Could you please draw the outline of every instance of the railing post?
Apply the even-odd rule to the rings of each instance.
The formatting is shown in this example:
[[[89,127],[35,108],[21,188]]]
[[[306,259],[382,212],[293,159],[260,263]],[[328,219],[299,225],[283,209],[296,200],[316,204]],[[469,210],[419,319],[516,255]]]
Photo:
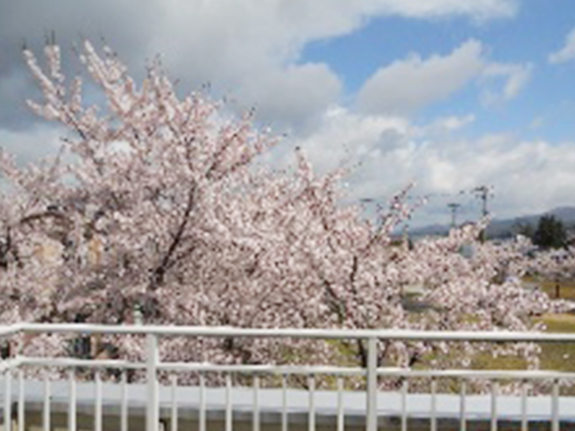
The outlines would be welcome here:
[[[159,411],[158,388],[157,379],[158,349],[157,335],[153,334],[147,334],[146,339],[146,372],[147,394],[146,419],[146,431],[158,431],[159,417]]]
[[[11,378],[11,368],[8,368],[4,374],[4,385],[5,383],[4,392],[4,406],[3,429],[5,431],[11,431],[12,419],[12,401]]]
[[[366,406],[366,431],[377,431],[377,338],[371,336],[368,340],[368,348],[367,373],[366,377],[367,381]]]

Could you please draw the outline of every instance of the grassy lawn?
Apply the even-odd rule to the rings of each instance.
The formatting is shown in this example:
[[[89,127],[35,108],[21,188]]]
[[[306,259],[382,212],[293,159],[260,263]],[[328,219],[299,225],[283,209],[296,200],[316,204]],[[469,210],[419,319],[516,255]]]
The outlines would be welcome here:
[[[553,281],[542,281],[540,284],[542,288],[552,299],[557,297],[556,293],[557,291],[556,286],[559,285],[559,298],[564,299],[575,299],[575,280],[570,280],[568,281],[564,281],[557,283]]]
[[[538,284],[541,288],[544,291],[552,298],[556,298],[556,286],[559,285],[560,299],[570,299],[575,300],[575,279],[567,280],[562,280],[557,283],[552,280],[539,280],[534,277],[524,277],[523,281],[527,283],[531,283]]]
[[[575,372],[575,344],[559,343],[550,344],[542,344],[541,365],[541,369],[551,369],[555,370]],[[547,332],[562,332],[564,333],[575,332],[575,315],[561,314],[550,314],[542,316],[539,320],[547,325]]]
[[[575,344],[559,343],[554,344],[542,344],[541,365],[541,369],[548,369],[575,372]],[[575,333],[575,315],[571,314],[548,314],[539,318],[538,321],[543,322],[547,327],[546,332]],[[552,298],[556,298],[556,285],[559,284],[560,298],[565,299],[575,300],[575,279],[558,281],[558,283],[552,280],[538,280],[531,278],[524,281],[538,283],[543,290]]]
[[[575,344],[563,343],[542,343],[541,346],[542,351],[540,357],[540,370],[550,370],[568,372],[575,372]],[[525,369],[525,362],[518,358],[502,357],[498,358],[494,358],[489,354],[482,354],[475,358],[472,363],[472,368],[477,369]],[[548,314],[536,319],[540,322],[544,322],[547,327],[546,332],[551,332],[566,333],[575,332],[575,315],[561,314]],[[575,386],[561,389],[563,395],[575,396]]]
[[[575,372],[575,344],[542,344],[541,365],[541,369],[549,369]],[[557,284],[559,287],[560,299],[575,300],[575,279],[555,281],[553,280],[544,280],[529,276],[522,279],[526,284],[536,284],[552,298],[557,298]],[[544,322],[547,327],[546,332],[570,332],[575,333],[575,315],[571,314],[549,314],[536,319],[540,322]],[[477,364],[486,368],[501,368],[508,369],[520,366],[518,360],[510,359],[496,359],[484,357],[478,360]]]
[[[575,343],[542,343],[541,347],[542,351],[540,355],[540,369],[570,372],[575,372]],[[484,353],[473,358],[471,368],[476,369],[525,369],[526,365],[524,360],[517,358],[503,357],[495,358],[489,353]],[[563,333],[575,333],[575,314],[547,314],[536,319],[546,325],[546,332]],[[552,298],[556,298],[556,282],[552,280],[540,280],[532,278],[527,278],[523,280],[530,284],[536,284]],[[559,281],[560,299],[575,300],[575,279],[570,280]],[[562,389],[562,394],[575,396],[575,387]],[[449,389],[457,390],[458,383],[454,383],[454,387]],[[414,318],[418,315],[413,313]]]
[[[542,351],[540,355],[540,369],[569,372],[575,372],[575,343],[542,343],[541,347]],[[475,355],[471,362],[471,369],[491,369],[510,370],[525,369],[526,365],[525,361],[519,358],[509,357],[492,358],[491,352]],[[547,314],[535,319],[546,325],[546,332],[563,333],[575,333],[575,314]],[[340,341],[327,341],[331,345],[335,345],[341,355],[341,361],[340,366],[358,366],[357,359],[355,355],[355,345],[347,346]],[[425,307],[420,310],[420,305],[416,299],[418,294],[410,292],[404,296],[404,305],[410,310],[409,318],[416,321]],[[561,282],[561,298],[575,300],[575,280]],[[526,282],[537,284],[553,298],[555,293],[555,281],[541,281],[533,279],[525,279]],[[459,380],[443,379],[440,383],[440,390],[447,392],[458,392],[460,385]],[[306,387],[305,378],[290,380],[290,384],[300,387]],[[321,380],[333,389],[336,385],[336,379],[328,377]],[[561,394],[575,396],[575,387],[562,388]],[[346,382],[346,388],[351,389],[355,387],[354,383],[361,382],[363,379],[351,379]],[[279,385],[279,379],[273,383]],[[426,368],[427,364],[420,367]]]
[[[575,344],[565,343],[541,343],[542,352],[540,356],[541,364],[540,369],[575,372]],[[549,314],[536,319],[547,326],[546,332],[568,333],[575,332],[575,315],[559,314]],[[519,359],[502,357],[495,359],[488,355],[483,355],[474,361],[474,368],[499,369],[520,369],[524,367],[524,363]]]

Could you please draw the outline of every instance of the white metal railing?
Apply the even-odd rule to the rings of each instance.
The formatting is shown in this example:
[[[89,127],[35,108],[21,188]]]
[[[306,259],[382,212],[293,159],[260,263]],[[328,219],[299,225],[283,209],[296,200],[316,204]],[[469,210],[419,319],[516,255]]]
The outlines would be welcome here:
[[[520,408],[521,430],[528,430],[526,381],[545,379],[553,381],[549,419],[553,431],[558,431],[560,422],[559,380],[575,380],[575,373],[535,370],[417,370],[397,368],[382,368],[377,366],[377,340],[417,341],[575,343],[575,334],[555,333],[493,332],[456,332],[392,330],[271,329],[212,327],[157,326],[152,325],[126,326],[79,324],[21,324],[0,327],[0,337],[5,338],[20,334],[36,334],[59,333],[146,335],[146,362],[137,363],[120,360],[95,360],[17,356],[0,362],[0,371],[4,376],[4,388],[3,431],[11,431],[12,403],[12,373],[16,369],[18,390],[17,411],[18,431],[24,431],[24,376],[21,366],[64,367],[70,369],[69,388],[68,427],[70,431],[76,431],[76,381],[74,369],[80,367],[95,368],[94,431],[102,431],[103,421],[101,368],[123,369],[121,380],[121,431],[128,431],[128,415],[126,370],[146,370],[146,431],[157,431],[160,423],[158,371],[199,372],[199,431],[206,431],[206,386],[203,373],[212,372],[225,373],[225,430],[231,431],[233,417],[231,397],[232,389],[231,373],[253,373],[252,404],[252,422],[254,431],[260,431],[260,375],[273,374],[282,376],[282,395],[281,422],[283,431],[287,431],[288,421],[286,390],[286,375],[307,375],[309,396],[308,411],[308,430],[314,431],[316,427],[315,376],[328,375],[335,376],[337,380],[336,414],[338,431],[344,430],[343,378],[347,376],[362,376],[366,379],[365,414],[367,431],[374,431],[378,428],[377,377],[402,377],[400,418],[402,430],[407,430],[407,411],[408,379],[413,378],[430,378],[430,430],[437,431],[437,378],[461,378],[460,405],[460,429],[465,431],[467,424],[466,415],[467,379],[491,379],[491,430],[497,430],[498,422],[497,402],[499,379],[521,380]],[[162,362],[159,357],[158,340],[162,336],[286,338],[311,339],[358,339],[367,341],[367,367],[244,365],[225,365],[205,363]],[[50,380],[44,379],[43,430],[50,431]],[[178,411],[176,395],[176,379],[171,379],[171,431],[178,430]]]

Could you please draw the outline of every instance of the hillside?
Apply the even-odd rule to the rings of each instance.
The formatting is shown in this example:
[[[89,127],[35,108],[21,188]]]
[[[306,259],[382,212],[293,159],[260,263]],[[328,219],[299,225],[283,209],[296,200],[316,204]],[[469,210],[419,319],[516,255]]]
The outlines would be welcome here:
[[[575,207],[568,206],[558,207],[548,212],[505,219],[494,219],[489,226],[487,230],[487,236],[493,238],[500,238],[507,237],[513,234],[515,227],[520,224],[530,224],[535,226],[542,215],[550,214],[555,216],[568,226],[575,225]],[[449,225],[434,224],[411,230],[410,233],[414,237],[432,235],[446,235],[449,230]]]

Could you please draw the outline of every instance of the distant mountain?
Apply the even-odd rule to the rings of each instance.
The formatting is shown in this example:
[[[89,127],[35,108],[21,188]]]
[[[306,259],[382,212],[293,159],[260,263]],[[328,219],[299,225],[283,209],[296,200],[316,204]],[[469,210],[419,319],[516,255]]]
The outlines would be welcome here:
[[[551,214],[564,222],[567,226],[571,226],[575,225],[575,207],[566,206],[564,207],[559,207],[541,214],[522,216],[506,219],[493,219],[487,230],[487,236],[491,238],[501,238],[510,236],[514,233],[514,229],[519,224],[530,224],[536,228],[539,219],[542,215]],[[446,235],[449,231],[450,225],[434,224],[410,230],[410,235],[417,237],[420,236]]]
[[[564,207],[560,207],[556,208],[549,213],[552,214],[559,218],[565,223],[572,224],[575,220],[575,207],[571,207],[568,206]]]

